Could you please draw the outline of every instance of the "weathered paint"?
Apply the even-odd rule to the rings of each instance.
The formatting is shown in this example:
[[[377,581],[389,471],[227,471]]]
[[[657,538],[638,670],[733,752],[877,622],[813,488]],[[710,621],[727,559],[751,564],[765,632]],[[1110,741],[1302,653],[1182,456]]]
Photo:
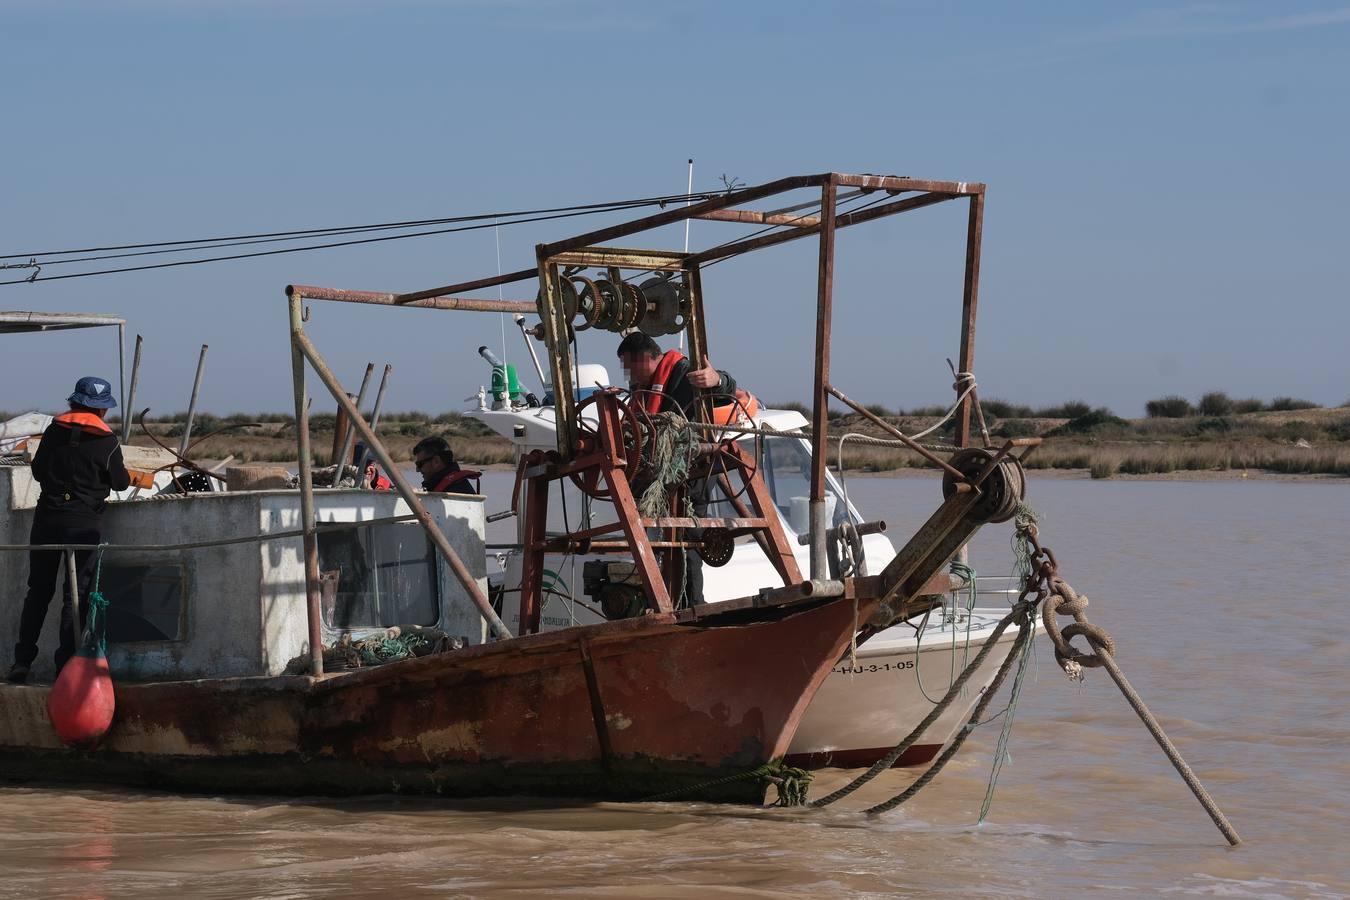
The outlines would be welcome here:
[[[551,632],[331,676],[217,679],[118,686],[118,713],[112,729],[96,751],[62,749],[45,718],[46,686],[0,686],[0,757],[6,777],[127,783],[185,789],[303,793],[427,792],[462,796],[517,793],[631,800],[745,771],[784,755],[806,705],[843,651],[857,621],[852,600],[829,599],[792,608],[764,607],[751,622],[682,624],[669,614]],[[693,791],[691,799],[758,801],[762,787],[751,781]],[[584,639],[609,740],[607,755],[597,735],[581,643]],[[864,601],[858,614],[865,617],[872,605]]]

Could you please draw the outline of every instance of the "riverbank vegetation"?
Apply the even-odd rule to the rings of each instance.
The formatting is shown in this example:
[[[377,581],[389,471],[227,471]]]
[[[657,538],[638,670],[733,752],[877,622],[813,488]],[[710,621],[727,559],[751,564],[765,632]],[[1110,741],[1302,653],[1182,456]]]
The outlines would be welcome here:
[[[276,413],[236,413],[224,417],[199,413],[192,422],[190,459],[217,460],[233,455],[235,462],[293,462],[297,458],[294,416]],[[383,413],[377,431],[396,460],[411,460],[411,448],[424,437],[439,436],[446,438],[460,463],[478,466],[514,463],[512,444],[476,420],[455,412],[436,415],[417,411]],[[185,412],[148,418],[143,429],[139,423],[133,428],[133,445],[153,445],[158,440],[176,451],[187,419]],[[310,417],[310,439],[316,464],[332,464],[337,418],[333,413],[318,413]]]
[[[984,424],[993,445],[1011,437],[1041,437],[1044,443],[1028,458],[1028,469],[1088,470],[1093,478],[1240,471],[1350,476],[1350,404],[1329,409],[1292,397],[1232,399],[1221,392],[1210,392],[1195,400],[1173,395],[1148,401],[1144,419],[1124,419],[1105,408],[1078,401],[1037,408],[995,399],[981,401]],[[293,462],[295,455],[294,417],[280,412],[224,415],[198,414],[193,425],[191,459],[218,460],[231,455],[238,462]],[[476,420],[456,412],[439,414],[408,411],[383,413],[378,429],[397,459],[409,459],[412,445],[430,434],[445,437],[462,463],[480,466],[513,463],[512,444]],[[846,440],[842,462],[849,471],[884,472],[931,465],[907,448]],[[938,422],[948,409],[935,406],[900,411],[873,404],[868,410],[908,435],[924,431]],[[311,439],[317,464],[331,464],[336,418],[331,412],[311,416]],[[864,416],[835,409],[831,412],[832,439],[848,433],[883,439],[890,436]],[[183,433],[185,413],[149,417],[144,426],[161,442],[176,449]],[[947,422],[924,440],[936,445],[950,444],[954,436],[954,421]],[[132,442],[146,446],[155,442],[137,424]],[[810,413],[797,401],[767,405]],[[829,465],[839,465],[837,445],[833,439]],[[974,433],[979,440],[978,418],[973,419]]]
[[[1294,398],[1232,400],[1220,392],[1211,392],[1195,403],[1177,396],[1148,401],[1146,418],[1129,420],[1116,416],[1108,409],[1075,402],[1040,410],[992,399],[981,404],[986,428],[994,445],[1009,437],[1041,437],[1044,443],[1028,458],[1028,469],[1087,469],[1095,479],[1123,475],[1158,475],[1176,472],[1232,472],[1243,471],[1350,476],[1350,405],[1328,409]],[[917,454],[904,448],[845,442],[844,467],[877,472],[929,465]],[[906,412],[873,407],[868,410],[909,435],[932,426],[945,411],[926,408]],[[861,415],[832,415],[832,429],[883,438],[886,432]],[[950,442],[954,435],[954,422],[949,422],[928,438],[936,443]],[[832,452],[831,465],[838,465],[837,452]],[[973,419],[975,436],[980,434],[977,420]]]

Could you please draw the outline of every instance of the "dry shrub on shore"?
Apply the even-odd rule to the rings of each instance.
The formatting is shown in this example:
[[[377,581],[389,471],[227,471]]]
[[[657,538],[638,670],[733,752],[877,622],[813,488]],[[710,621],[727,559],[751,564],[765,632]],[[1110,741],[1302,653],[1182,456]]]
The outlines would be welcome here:
[[[1319,449],[1290,446],[1235,443],[1218,445],[1111,447],[1095,449],[1088,467],[1093,478],[1108,478],[1117,473],[1141,475],[1163,474],[1178,471],[1213,471],[1258,470],[1289,474],[1328,474],[1350,476],[1350,448],[1342,447]]]
[[[1087,469],[1093,478],[1102,479],[1118,475],[1152,475],[1183,471],[1261,470],[1285,474],[1328,474],[1350,476],[1350,447],[1343,445],[1324,448],[1304,448],[1296,446],[1259,443],[1235,442],[1218,444],[1177,444],[1167,443],[1143,445],[1126,443],[1095,445],[1046,443],[1027,459],[1027,468],[1037,470],[1068,469]],[[878,472],[930,466],[919,454],[900,448],[845,444],[845,465],[848,470]],[[830,465],[835,467],[838,458],[831,452]]]

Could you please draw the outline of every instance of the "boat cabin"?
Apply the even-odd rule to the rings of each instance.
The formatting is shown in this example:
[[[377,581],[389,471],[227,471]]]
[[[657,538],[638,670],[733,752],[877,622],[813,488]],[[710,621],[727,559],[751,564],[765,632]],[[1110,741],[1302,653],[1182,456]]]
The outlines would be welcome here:
[[[110,549],[102,554],[97,588],[109,599],[107,633],[110,667],[117,681],[193,679],[284,674],[292,661],[309,653],[299,491],[292,489],[162,494],[135,500],[110,500],[103,519],[103,540],[114,547],[138,545],[134,550]],[[319,566],[323,581],[321,630],[324,646],[335,646],[345,634],[357,640],[395,626],[430,627],[473,644],[483,642],[483,621],[417,521],[387,521],[409,515],[409,507],[395,492],[350,490],[316,490]],[[463,494],[426,494],[422,500],[437,525],[486,591],[483,497]],[[0,465],[0,544],[26,544],[39,489],[27,464]],[[0,646],[13,646],[26,587],[28,554],[3,551],[0,566]],[[36,680],[51,679],[62,603],[58,595],[49,607],[34,671]],[[331,528],[334,523],[364,523],[356,528]]]

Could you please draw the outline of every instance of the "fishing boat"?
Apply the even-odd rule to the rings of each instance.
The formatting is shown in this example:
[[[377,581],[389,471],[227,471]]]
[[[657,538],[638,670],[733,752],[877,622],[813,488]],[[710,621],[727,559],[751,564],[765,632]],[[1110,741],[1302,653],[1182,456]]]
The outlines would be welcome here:
[[[1026,488],[1019,460],[1035,439],[972,446],[970,389],[957,402],[956,452],[939,454],[899,435],[945,473],[934,512],[897,552],[877,556],[874,575],[856,566],[860,527],[833,502],[825,465],[829,397],[861,409],[829,380],[835,231],[944,202],[969,203],[960,371],[971,371],[984,189],[980,184],[830,173],[781,179],[541,246],[531,269],[410,293],[382,293],[292,285],[286,291],[295,391],[298,487],[200,493],[108,504],[98,588],[112,597],[107,627],[118,711],[99,740],[63,746],[48,721],[49,686],[0,685],[0,757],[6,777],[93,780],[190,789],[314,793],[413,791],[458,796],[518,793],[627,800],[676,793],[691,799],[757,802],[789,753],[807,707],[851,649],[941,606],[953,586],[947,566],[983,524],[1010,519]],[[553,442],[520,455],[512,510],[520,517],[519,587],[494,608],[487,584],[483,497],[416,493],[305,329],[320,302],[354,302],[399,308],[537,314],[550,376]],[[807,237],[818,238],[816,365],[809,434],[785,436],[746,422],[768,446],[806,447],[802,493],[789,495],[789,513],[805,540],[804,567],[762,466],[727,425],[652,420],[616,388],[579,389],[569,343],[577,328],[686,335],[692,357],[707,356],[709,325],[699,273],[708,262]],[[316,488],[309,437],[307,378],[314,373],[394,483],[392,492]],[[557,554],[604,554],[595,576],[628,604],[625,615],[549,630],[542,621],[551,592],[549,559]],[[681,603],[685,553],[730,563],[752,544],[769,564],[757,582],[692,607]],[[629,249],[611,244],[690,217],[770,227],[770,232],[692,252]],[[34,492],[29,470],[1,468],[6,596],[14,598]],[[557,523],[552,487],[567,481],[606,515]],[[804,193],[818,198],[819,215],[750,208],[752,203]],[[722,484],[727,508],[695,509],[689,489],[698,478]],[[536,283],[530,300],[484,300],[463,294],[520,281]],[[377,657],[397,643],[381,665],[336,666],[334,658],[359,644]],[[686,455],[687,470],[661,467],[652,449],[675,441]],[[648,507],[646,487],[661,483],[662,508]],[[12,600],[0,617],[4,629],[18,617]],[[659,285],[633,276],[654,271]]]
[[[920,723],[1008,611],[1010,590],[1002,577],[979,578],[971,575],[949,579],[935,607],[873,635],[834,666],[806,712],[791,743],[786,762],[807,768],[870,766]],[[740,421],[748,433],[737,437],[747,455],[755,454],[774,508],[800,568],[809,568],[805,514],[811,467],[811,445],[804,432],[809,423],[799,411],[761,406]],[[615,604],[601,554],[558,553],[545,556],[547,583],[540,610],[541,629],[553,630],[623,618],[630,612],[627,600]],[[516,460],[554,445],[553,406],[529,404],[516,371],[484,346],[478,349],[491,367],[492,388],[479,390],[476,404],[464,412],[512,443]],[[861,575],[885,566],[896,554],[881,522],[864,518],[834,472],[826,471],[826,514],[831,527],[854,527],[851,563]],[[899,767],[930,762],[961,728],[1011,647],[1016,633],[1003,634],[959,702],[952,704],[895,763]],[[705,602],[713,603],[747,595],[777,575],[764,549],[747,535],[739,539],[730,558],[704,568],[703,589]],[[518,607],[502,600],[518,598],[522,571],[523,505],[508,512],[517,526],[513,543],[490,545],[490,560],[499,570],[489,575],[495,605],[510,627],[519,628]],[[612,520],[612,506],[595,503],[573,483],[565,482],[548,527],[561,529],[568,520],[588,528]],[[604,365],[590,363],[578,366],[576,382],[589,385],[612,385]],[[719,483],[709,484],[711,512],[735,515]],[[534,353],[532,333],[522,315],[518,323],[546,394],[549,385]],[[779,436],[755,450],[765,432]],[[840,560],[831,560],[832,577],[839,577]],[[630,565],[621,566],[629,582],[635,581]]]

